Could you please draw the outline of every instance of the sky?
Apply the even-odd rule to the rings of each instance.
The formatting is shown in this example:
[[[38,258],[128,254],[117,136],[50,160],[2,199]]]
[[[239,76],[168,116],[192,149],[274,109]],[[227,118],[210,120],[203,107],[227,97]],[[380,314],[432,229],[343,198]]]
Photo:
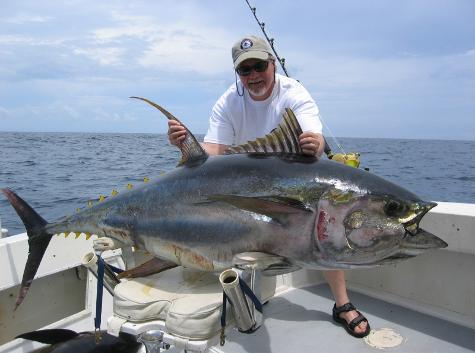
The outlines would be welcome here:
[[[232,44],[245,35],[262,34],[245,0],[146,1],[76,0],[49,1],[21,0],[2,3],[0,15],[0,131],[103,132],[165,133],[168,125],[159,112],[130,96],[145,97],[163,106],[184,122],[192,132],[205,134],[211,109],[218,98],[235,80],[231,57]],[[286,59],[288,73],[304,85],[318,103],[327,136],[352,137],[475,140],[475,0],[335,0],[331,1],[311,0],[249,0],[275,43],[278,54]]]

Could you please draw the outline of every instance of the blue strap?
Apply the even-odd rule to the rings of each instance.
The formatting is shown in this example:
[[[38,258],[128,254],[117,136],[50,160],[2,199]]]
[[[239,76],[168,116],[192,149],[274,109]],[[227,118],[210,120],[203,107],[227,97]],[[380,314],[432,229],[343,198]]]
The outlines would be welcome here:
[[[246,282],[241,279],[241,277],[239,277],[239,282],[242,289],[245,295],[246,295],[250,298],[254,305],[257,310],[262,314],[263,310],[261,302],[259,300],[254,293],[249,287]]]
[[[107,263],[104,264],[111,269],[114,273],[120,273],[124,272],[124,270],[116,267]]]
[[[226,304],[227,300],[229,300],[227,296],[223,290],[223,302],[222,306],[221,321],[221,326],[223,329],[226,325]]]
[[[101,321],[102,307],[103,291],[104,269],[104,261],[100,255],[99,254],[97,264],[98,268],[97,273],[97,283],[96,306],[96,315],[94,321],[94,323],[96,331],[100,329]]]

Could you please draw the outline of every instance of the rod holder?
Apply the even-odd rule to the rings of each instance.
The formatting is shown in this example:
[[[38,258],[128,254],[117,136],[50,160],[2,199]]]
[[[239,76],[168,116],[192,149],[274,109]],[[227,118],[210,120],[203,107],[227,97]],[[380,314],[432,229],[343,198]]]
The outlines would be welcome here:
[[[253,270],[244,272],[234,268],[223,271],[220,275],[219,279],[225,293],[232,305],[235,320],[239,331],[244,332],[253,332],[262,324],[262,314],[256,310],[254,305],[250,299],[246,297],[239,282],[240,278],[250,284],[250,287],[253,293],[256,287],[256,271]]]
[[[112,295],[114,295],[114,287],[121,282],[115,275],[113,271],[109,268],[107,264],[105,264],[104,269],[104,286],[108,292]],[[97,263],[98,259],[96,254],[94,252],[90,252],[83,256],[82,263],[83,267],[84,265],[97,279],[98,268]]]

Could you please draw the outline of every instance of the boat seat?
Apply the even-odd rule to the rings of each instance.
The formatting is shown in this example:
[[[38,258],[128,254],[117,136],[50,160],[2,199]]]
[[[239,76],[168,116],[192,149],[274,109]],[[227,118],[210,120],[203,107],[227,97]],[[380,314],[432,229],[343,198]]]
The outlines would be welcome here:
[[[113,306],[114,316],[117,320],[109,320],[110,323],[117,322],[122,324],[126,322],[142,324],[155,321],[163,321],[159,326],[164,325],[167,333],[188,340],[207,340],[219,334],[221,327],[220,321],[223,296],[223,290],[217,274],[186,269],[180,266],[147,277],[124,280],[114,288]],[[275,294],[276,277],[262,277],[260,285],[261,301],[266,302]],[[233,324],[232,310],[227,306],[227,317],[228,324]],[[136,325],[136,327],[146,327],[146,325]]]

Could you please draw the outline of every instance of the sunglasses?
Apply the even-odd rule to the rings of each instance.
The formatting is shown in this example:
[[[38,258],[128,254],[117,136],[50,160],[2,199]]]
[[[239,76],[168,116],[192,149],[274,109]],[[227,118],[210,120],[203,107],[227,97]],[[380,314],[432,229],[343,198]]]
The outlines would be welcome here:
[[[267,70],[269,63],[268,59],[267,61],[259,61],[253,65],[240,65],[237,69],[236,67],[236,72],[241,76],[247,76],[251,74],[252,70],[256,71],[257,72],[263,72]]]

